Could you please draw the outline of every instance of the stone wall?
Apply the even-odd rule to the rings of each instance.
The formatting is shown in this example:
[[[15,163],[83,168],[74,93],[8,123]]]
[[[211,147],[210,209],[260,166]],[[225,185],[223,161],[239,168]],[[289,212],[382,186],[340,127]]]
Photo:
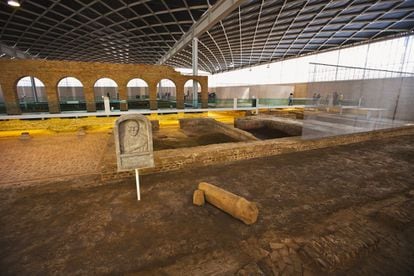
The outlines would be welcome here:
[[[294,119],[277,117],[269,115],[260,115],[258,116],[252,116],[241,118],[236,118],[234,123],[236,127],[245,130],[256,129],[265,127],[276,130],[281,131],[291,136],[297,136],[301,135],[303,125],[302,121]]]
[[[139,78],[145,81],[148,85],[150,105],[150,109],[157,110],[157,84],[162,79],[169,79],[174,82],[176,88],[177,108],[184,109],[184,84],[189,80],[196,80],[201,85],[201,99],[203,108],[207,108],[208,94],[208,80],[206,76],[185,76],[174,70],[172,67],[159,65],[121,64],[116,64],[89,62],[79,62],[40,60],[0,60],[0,82],[6,107],[7,113],[11,115],[17,114],[21,114],[19,100],[16,87],[17,83],[22,77],[29,76],[36,77],[44,83],[49,107],[49,113],[60,113],[60,107],[57,86],[60,80],[66,77],[76,77],[83,85],[83,90],[87,106],[87,111],[95,113],[96,109],[94,90],[94,85],[97,80],[101,78],[110,78],[116,82],[118,86],[119,99],[121,102],[121,111],[128,111],[127,101],[128,97],[127,92],[127,83],[132,79]]]
[[[361,142],[371,140],[397,136],[410,135],[414,135],[414,126],[405,127],[353,134],[309,140],[302,140],[301,137],[292,137],[261,141],[246,142],[219,144],[204,146],[171,150],[163,150],[154,152],[155,163],[155,167],[140,170],[140,174],[149,174],[176,170],[210,165],[241,160],[263,157],[287,153],[303,151]],[[102,175],[103,180],[126,177],[132,177],[133,172],[116,173],[116,168],[115,153],[109,145],[108,152],[104,160],[105,167],[103,168]]]
[[[185,118],[180,120],[179,118],[180,128],[185,129],[189,129],[197,131],[202,131],[207,128],[216,132],[222,133],[236,140],[241,141],[255,141],[260,140],[251,134],[245,131],[235,128],[234,128],[210,118]]]

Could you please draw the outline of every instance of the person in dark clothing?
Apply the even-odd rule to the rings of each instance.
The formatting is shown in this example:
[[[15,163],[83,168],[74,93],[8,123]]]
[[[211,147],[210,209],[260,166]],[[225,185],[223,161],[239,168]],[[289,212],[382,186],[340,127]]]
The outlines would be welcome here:
[[[291,106],[293,105],[293,93],[290,93],[289,97],[288,98],[288,105]]]

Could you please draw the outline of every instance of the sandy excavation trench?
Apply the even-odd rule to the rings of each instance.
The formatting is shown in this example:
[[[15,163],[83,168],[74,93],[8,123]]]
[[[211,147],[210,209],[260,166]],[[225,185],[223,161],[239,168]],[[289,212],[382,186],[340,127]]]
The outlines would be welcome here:
[[[201,146],[215,144],[241,142],[262,140],[296,136],[301,135],[301,125],[300,120],[286,118],[274,116],[260,116],[256,117],[240,117],[233,125],[221,123],[213,119],[206,118],[198,119],[179,119],[179,126],[163,126],[153,130],[153,138],[154,150],[172,149]],[[273,120],[272,124],[266,123]]]

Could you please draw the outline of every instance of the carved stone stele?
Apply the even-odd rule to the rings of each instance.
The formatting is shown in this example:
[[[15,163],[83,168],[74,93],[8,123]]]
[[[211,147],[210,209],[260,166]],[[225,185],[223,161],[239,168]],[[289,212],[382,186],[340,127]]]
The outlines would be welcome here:
[[[151,123],[145,116],[137,114],[129,114],[127,115],[123,115],[116,120],[114,128],[115,148],[116,146],[117,163],[118,171],[127,171],[135,169],[150,167],[154,167],[153,149],[153,145]]]

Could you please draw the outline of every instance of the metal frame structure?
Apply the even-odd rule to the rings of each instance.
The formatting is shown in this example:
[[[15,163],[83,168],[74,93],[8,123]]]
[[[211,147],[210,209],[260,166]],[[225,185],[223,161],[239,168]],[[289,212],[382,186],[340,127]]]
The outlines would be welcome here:
[[[109,1],[93,0],[89,1],[73,0],[22,0],[20,9],[7,6],[6,1],[0,1],[0,40],[3,58],[11,56],[5,53],[23,53],[40,58],[60,60],[96,61],[118,63],[130,63],[165,64],[177,67],[193,68],[191,42],[193,38],[198,38],[198,59],[199,69],[212,73],[216,73],[290,58],[386,38],[410,34],[414,32],[414,0],[221,0],[113,0]],[[15,54],[18,59],[24,56]]]
[[[179,40],[216,0],[164,0],[156,1],[142,0],[138,1],[126,0],[114,0],[110,1],[52,0],[39,1],[33,0],[22,0],[20,9],[7,6],[6,1],[1,0],[0,5],[0,42],[13,48],[15,47],[38,57],[59,60],[97,61],[123,63],[143,63],[154,64]]]
[[[396,1],[378,0],[374,1],[346,0],[323,1],[319,0],[254,0],[242,4],[224,19],[211,28],[199,38],[200,50],[206,55],[199,58],[208,66],[204,70],[214,73],[242,68],[286,59],[356,44],[364,43],[383,38],[410,34],[414,32],[414,1]],[[174,56],[165,63],[179,67],[190,67],[188,60]],[[183,51],[190,52],[188,45]]]

